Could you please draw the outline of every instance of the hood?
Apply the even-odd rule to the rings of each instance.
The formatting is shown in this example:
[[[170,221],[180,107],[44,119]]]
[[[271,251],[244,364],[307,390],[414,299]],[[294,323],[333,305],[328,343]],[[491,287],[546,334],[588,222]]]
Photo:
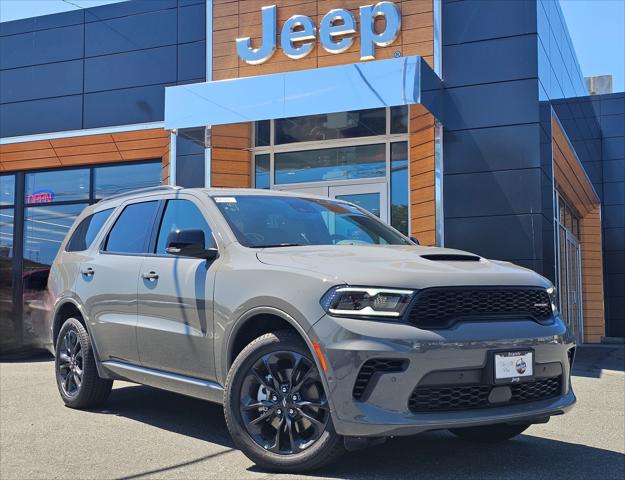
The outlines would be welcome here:
[[[349,285],[360,285],[419,289],[438,286],[490,285],[505,286],[536,286],[547,287],[551,284],[543,277],[532,271],[507,262],[493,261],[459,250],[431,247],[387,245],[358,246],[350,245],[321,245],[319,246],[299,246],[265,249],[257,253],[258,260],[265,264],[311,271],[330,277],[334,277]]]

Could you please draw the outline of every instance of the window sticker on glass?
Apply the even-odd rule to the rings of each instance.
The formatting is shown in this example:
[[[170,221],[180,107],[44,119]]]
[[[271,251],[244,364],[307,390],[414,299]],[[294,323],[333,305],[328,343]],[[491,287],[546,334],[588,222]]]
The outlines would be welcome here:
[[[236,198],[232,197],[214,197],[216,203],[237,203],[237,202]]]

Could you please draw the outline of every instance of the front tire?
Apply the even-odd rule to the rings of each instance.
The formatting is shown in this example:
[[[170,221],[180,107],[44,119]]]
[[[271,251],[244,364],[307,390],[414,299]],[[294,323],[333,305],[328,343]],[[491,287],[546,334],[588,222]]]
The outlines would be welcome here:
[[[66,406],[78,409],[90,408],[101,404],[108,398],[114,381],[100,378],[96,369],[94,353],[89,335],[83,324],[75,318],[70,318],[65,321],[60,330],[55,350],[55,370],[58,390]]]
[[[334,429],[326,396],[320,374],[307,347],[297,335],[286,330],[266,334],[254,340],[239,354],[228,373],[225,389],[224,407],[227,426],[236,446],[255,463],[268,470],[280,472],[299,472],[317,469],[335,460],[344,450],[342,439]]]
[[[484,426],[450,429],[451,433],[464,440],[473,442],[490,443],[497,443],[511,439],[519,435],[527,429],[531,424],[496,424]]]

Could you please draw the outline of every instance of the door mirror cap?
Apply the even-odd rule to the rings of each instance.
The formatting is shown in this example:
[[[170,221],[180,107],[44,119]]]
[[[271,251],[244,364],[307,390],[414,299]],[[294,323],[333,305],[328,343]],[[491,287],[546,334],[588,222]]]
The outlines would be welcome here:
[[[217,258],[218,254],[218,248],[205,248],[205,236],[203,231],[198,229],[190,229],[186,230],[176,230],[169,233],[167,240],[166,252],[171,255],[185,257],[200,258],[210,260]]]
[[[410,237],[410,239],[414,244],[419,245],[420,245],[420,244],[419,240],[415,237]]]

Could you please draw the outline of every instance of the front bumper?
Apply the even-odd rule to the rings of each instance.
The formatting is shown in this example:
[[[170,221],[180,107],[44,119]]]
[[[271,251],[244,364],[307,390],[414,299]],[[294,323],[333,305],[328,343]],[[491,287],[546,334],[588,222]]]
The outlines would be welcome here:
[[[530,320],[500,321],[476,321],[456,324],[453,328],[441,330],[422,330],[410,325],[333,317],[325,315],[310,330],[310,336],[320,344],[327,363],[326,380],[333,421],[338,433],[347,436],[372,437],[410,435],[429,430],[443,429],[503,423],[540,421],[549,416],[563,414],[573,406],[576,400],[570,384],[571,361],[568,352],[574,345],[572,336],[559,317],[552,325],[541,325]],[[490,368],[489,355],[493,350],[515,350],[532,349],[536,366],[543,364],[561,364],[561,393],[549,398],[523,403],[446,411],[415,412],[409,408],[409,399],[416,386],[429,374],[470,369],[486,371]],[[378,374],[362,399],[354,398],[354,386],[361,368],[366,361],[375,358],[406,360],[404,371]]]

